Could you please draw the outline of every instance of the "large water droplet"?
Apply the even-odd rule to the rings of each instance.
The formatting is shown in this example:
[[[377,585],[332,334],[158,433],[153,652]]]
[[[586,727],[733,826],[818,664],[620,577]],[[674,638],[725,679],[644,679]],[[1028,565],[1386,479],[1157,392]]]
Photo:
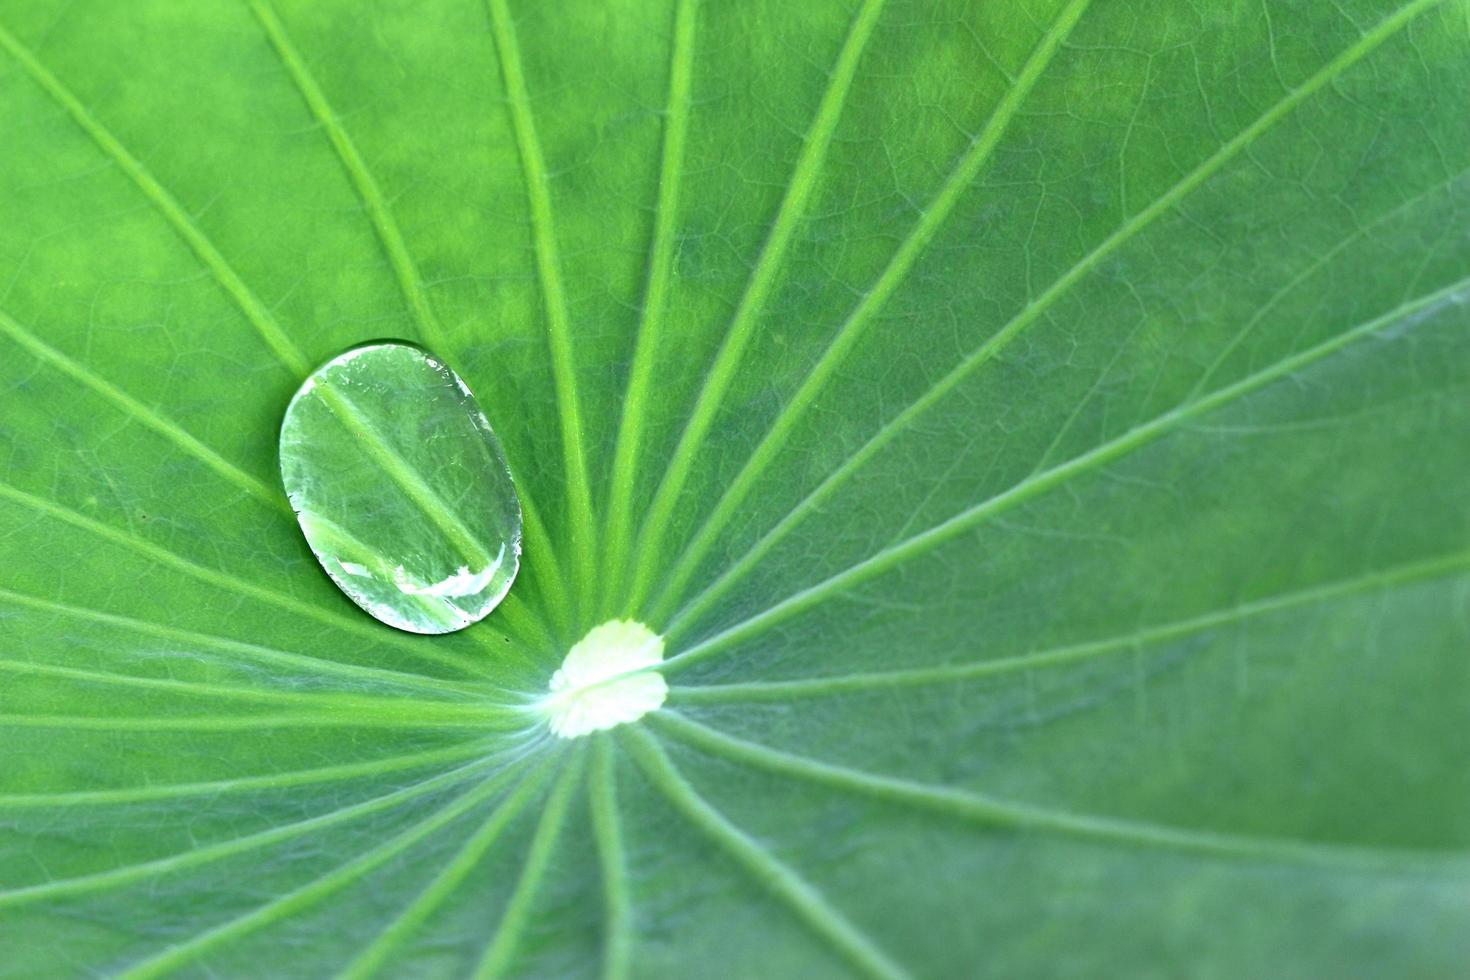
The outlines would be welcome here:
[[[331,578],[358,605],[382,622],[410,632],[436,634],[462,629],[486,615],[502,600],[518,570],[521,534],[519,502],[502,453],[489,424],[464,382],[441,360],[417,346],[382,341],[351,349],[326,362],[302,384],[287,408],[280,435],[282,480],[308,543]]]

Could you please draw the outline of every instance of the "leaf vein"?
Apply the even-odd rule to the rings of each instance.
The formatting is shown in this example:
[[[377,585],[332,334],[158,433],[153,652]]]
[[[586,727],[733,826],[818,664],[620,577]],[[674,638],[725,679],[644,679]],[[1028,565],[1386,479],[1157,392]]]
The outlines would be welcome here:
[[[107,540],[206,583],[319,621],[375,642],[392,643],[422,658],[473,676],[486,677],[486,672],[475,668],[466,660],[449,656],[352,616],[345,616],[332,610],[243,580],[236,577],[195,563],[174,552],[120,529],[92,519],[54,502],[0,483],[0,499],[4,499]],[[460,683],[422,675],[392,672],[421,687],[451,689]]]
[[[589,587],[594,574],[595,530],[586,455],[584,429],[576,382],[569,311],[558,258],[549,191],[549,178],[536,131],[514,29],[505,0],[487,0],[493,38],[499,59],[529,203],[534,251],[546,309],[549,349],[560,419],[569,505],[571,510],[573,543],[578,556],[583,587]]]
[[[609,613],[625,575],[632,532],[631,497],[653,381],[652,376],[666,312],[671,279],[684,154],[690,113],[697,0],[676,0],[674,38],[671,47],[668,90],[653,236],[649,255],[644,298],[615,447],[607,518],[604,613]]]
[[[310,368],[302,353],[189,214],[141,161],[132,154],[43,63],[4,27],[0,25],[0,44],[48,95],[62,107],[105,154],[112,158],[205,265],[236,303],[279,361],[298,377],[304,376]]]
[[[108,870],[16,889],[0,893],[0,908],[12,907],[36,901],[97,892],[252,851],[390,808],[469,778],[477,771],[490,765],[495,759],[477,760],[448,772],[436,775],[392,792],[305,819],[241,837],[199,847],[177,854]]]
[[[624,744],[651,783],[690,824],[712,841],[765,891],[783,904],[815,935],[862,975],[888,980],[909,975],[854,926],[811,885],[702,798],[674,765],[658,741],[637,727],[624,727],[618,731]]]
[[[965,192],[971,187],[1039,79],[1087,8],[1091,0],[1073,0],[1037,45],[1012,88],[1004,96],[982,129],[971,141],[942,186],[872,286],[837,331],[824,352],[780,412],[753,453],[725,490],[669,575],[650,615],[654,620],[663,620],[713,543],[768,466],[776,458],[801,416],[812,404],[884,305],[896,292]]]
[[[1283,838],[1234,835],[1076,813],[881,775],[824,762],[739,739],[667,711],[654,717],[658,727],[706,754],[786,777],[999,829],[1040,830],[1078,838],[1267,863],[1301,864],[1325,869],[1432,875],[1464,875],[1470,868],[1470,853],[1381,850]]]
[[[1030,326],[1061,296],[1111,254],[1207,180],[1259,136],[1352,65],[1361,60],[1420,13],[1444,0],[1416,0],[1385,20],[1268,110],[1152,203],[1109,236],[928,390],[883,426],[862,447],[822,481],[744,555],[689,604],[676,620],[686,620],[706,609],[738,580],[744,577],[767,552],[872,457]]]
[[[1332,354],[1392,324],[1412,316],[1426,316],[1447,305],[1463,303],[1470,297],[1470,277],[1408,302],[1372,320],[1363,323],[1192,402],[1181,405],[1053,468],[1040,472],[926,530],[884,550],[792,596],[662,663],[665,669],[688,666],[737,641],[743,640],[900,565],[905,560],[933,550],[995,515],[1027,501],[1070,480],[1116,460],[1170,432],[1183,423],[1221,407]],[[677,624],[666,632],[676,634]]]
[[[124,971],[119,976],[133,980],[157,977],[186,966],[210,948],[270,926],[344,888],[359,881],[374,870],[416,845],[494,795],[517,769],[512,767],[473,787],[407,829],[322,877],[246,914],[168,948],[155,956]]]
[[[572,792],[578,785],[586,746],[578,746],[572,759],[566,763],[542,811],[520,874],[500,921],[474,973],[474,977],[480,980],[504,975],[517,953],[541,883],[547,871],[566,816]]]
[[[689,471],[736,372],[768,296],[775,284],[789,245],[806,210],[808,198],[815,187],[864,50],[881,13],[885,0],[866,0],[853,19],[813,121],[807,134],[770,232],[693,407],[643,521],[635,549],[639,556],[628,606],[639,607],[649,586],[649,569],[657,565],[663,537]]]
[[[485,687],[473,684],[462,684],[393,670],[337,661],[174,627],[135,618],[73,605],[0,588],[0,601],[53,614],[118,628],[144,635],[185,644],[209,647],[233,654],[246,656],[258,661],[305,669],[315,673],[335,674],[343,677],[422,689],[442,694],[451,692],[458,696],[484,695]]]
[[[1258,599],[1183,620],[1146,627],[1121,635],[1013,656],[968,663],[797,680],[671,687],[672,696],[687,702],[771,701],[956,682],[1083,662],[1098,657],[1184,637],[1256,617],[1381,589],[1387,589],[1470,571],[1470,550],[1399,566]]]

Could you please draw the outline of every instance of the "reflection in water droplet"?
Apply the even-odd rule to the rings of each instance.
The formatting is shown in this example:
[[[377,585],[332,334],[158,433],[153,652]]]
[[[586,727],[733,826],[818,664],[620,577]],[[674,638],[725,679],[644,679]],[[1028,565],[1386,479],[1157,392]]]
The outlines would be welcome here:
[[[521,518],[518,500],[501,450],[488,422],[464,382],[440,360],[417,346],[384,342],[351,349],[327,362],[305,381],[288,406],[279,438],[283,482],[306,539],[327,573],[352,600],[379,620],[409,632],[438,634],[461,629],[487,615],[504,597],[519,568]]]

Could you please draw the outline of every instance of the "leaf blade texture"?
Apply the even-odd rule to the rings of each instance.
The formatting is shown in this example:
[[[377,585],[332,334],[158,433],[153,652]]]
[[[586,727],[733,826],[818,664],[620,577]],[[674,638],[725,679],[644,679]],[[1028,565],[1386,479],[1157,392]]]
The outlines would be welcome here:
[[[1453,975],[1470,956],[1470,727],[1470,457],[1470,131],[1464,124],[1469,14],[1461,1],[1156,5],[948,0],[718,4],[706,0],[169,3],[0,3],[0,975],[291,975],[734,976]],[[313,365],[383,336],[424,345],[463,376],[498,435],[523,508],[524,553],[513,590],[482,623],[433,639],[390,630],[362,615],[321,573],[278,486],[277,424]],[[643,622],[663,641],[667,701],[637,722],[575,739],[553,738],[535,706],[575,642],[610,619]]]

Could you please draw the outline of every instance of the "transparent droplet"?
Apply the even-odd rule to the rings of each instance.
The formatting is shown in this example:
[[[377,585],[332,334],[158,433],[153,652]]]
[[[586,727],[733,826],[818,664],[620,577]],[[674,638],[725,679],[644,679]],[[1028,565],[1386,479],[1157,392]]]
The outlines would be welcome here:
[[[301,386],[287,408],[279,439],[283,483],[309,545],[330,577],[358,606],[387,624],[410,632],[436,634],[459,630],[484,617],[502,600],[519,569],[521,510],[500,446],[467,385],[441,360],[420,347],[382,341],[350,349],[322,365]]]

